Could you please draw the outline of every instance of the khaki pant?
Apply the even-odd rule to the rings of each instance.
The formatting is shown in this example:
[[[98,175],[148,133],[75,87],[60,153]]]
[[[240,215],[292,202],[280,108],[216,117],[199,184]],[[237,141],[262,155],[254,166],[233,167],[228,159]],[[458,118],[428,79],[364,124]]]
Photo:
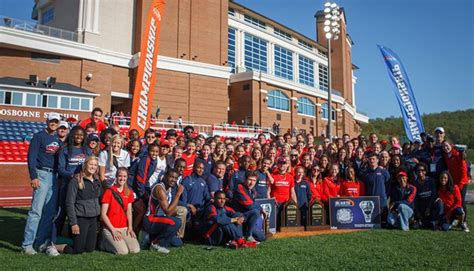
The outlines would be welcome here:
[[[133,238],[127,234],[127,228],[118,228],[117,230],[121,232],[123,238],[119,241],[114,240],[112,234],[108,229],[104,228],[102,232],[102,249],[109,252],[116,254],[124,255],[130,253],[136,253],[140,252],[140,247],[137,238]]]
[[[176,217],[182,221],[181,226],[179,229],[177,233],[178,237],[183,238],[185,233],[186,222],[187,212],[187,208],[182,206],[177,206],[176,209],[176,213],[177,211]]]

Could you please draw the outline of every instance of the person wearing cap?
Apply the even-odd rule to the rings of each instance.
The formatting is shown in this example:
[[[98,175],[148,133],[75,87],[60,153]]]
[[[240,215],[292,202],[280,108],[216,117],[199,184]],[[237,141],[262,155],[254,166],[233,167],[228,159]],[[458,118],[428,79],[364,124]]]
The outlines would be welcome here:
[[[404,231],[409,231],[409,221],[412,217],[414,213],[414,202],[416,195],[416,187],[408,183],[408,174],[404,171],[400,171],[397,175],[398,185],[391,187],[389,194],[390,202],[390,211],[387,218],[387,222],[394,227],[400,227]]]
[[[60,140],[61,147],[67,144],[66,140],[69,133],[69,126],[67,122],[65,121],[60,121],[57,131],[57,135],[59,140]]]
[[[99,136],[95,133],[91,133],[87,135],[86,143],[86,147],[91,151],[94,156],[98,156],[100,152],[100,141]]]
[[[389,172],[385,169],[379,167],[379,159],[377,155],[373,151],[367,155],[368,157],[368,167],[363,170],[360,175],[360,179],[364,182],[366,196],[378,196],[380,200],[381,213],[382,223],[386,222],[387,213],[388,215],[387,194],[390,180],[390,176]]]
[[[86,129],[86,127],[89,123],[93,123],[96,125],[97,133],[99,134],[104,130],[107,128],[105,124],[101,119],[103,112],[101,108],[97,107],[93,109],[91,113],[91,117],[84,120],[79,123],[79,125],[85,129]]]
[[[445,140],[445,131],[443,127],[436,127],[434,131],[435,135],[435,145],[441,145]]]
[[[56,162],[55,156],[60,147],[60,144],[56,132],[61,118],[59,113],[48,113],[46,129],[40,131],[34,134],[29,147],[27,159],[30,178],[30,184],[33,189],[33,194],[30,211],[28,212],[28,216],[25,227],[22,248],[24,253],[30,255],[36,254],[35,245],[40,247],[40,250],[55,247],[49,244],[52,236],[53,224],[53,218],[55,214],[57,201]],[[59,252],[49,249],[48,255],[57,256]]]
[[[443,154],[442,145],[435,145],[435,140],[432,136],[428,135],[426,139],[426,144],[424,144],[423,149],[418,152],[419,153],[414,154],[415,158],[425,163],[428,167],[428,176],[429,176],[435,179],[438,179],[440,173],[448,168],[447,167]]]

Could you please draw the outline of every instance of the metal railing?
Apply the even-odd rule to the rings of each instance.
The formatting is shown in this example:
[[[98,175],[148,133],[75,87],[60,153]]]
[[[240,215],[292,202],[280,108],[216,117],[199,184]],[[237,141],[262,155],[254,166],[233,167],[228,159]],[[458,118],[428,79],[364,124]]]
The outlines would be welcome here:
[[[39,24],[22,20],[17,19],[6,16],[0,15],[0,26],[7,27],[24,31],[34,33],[66,40],[72,41],[79,42],[79,37],[77,33],[70,31]]]

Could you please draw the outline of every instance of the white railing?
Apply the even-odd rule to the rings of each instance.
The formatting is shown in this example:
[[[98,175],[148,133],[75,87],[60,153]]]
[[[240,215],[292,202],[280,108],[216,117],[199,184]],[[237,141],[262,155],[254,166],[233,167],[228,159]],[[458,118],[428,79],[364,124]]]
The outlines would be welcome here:
[[[24,31],[48,36],[72,41],[79,42],[79,37],[77,33],[70,31],[39,24],[22,20],[17,19],[1,15],[0,16],[0,26],[7,27]]]

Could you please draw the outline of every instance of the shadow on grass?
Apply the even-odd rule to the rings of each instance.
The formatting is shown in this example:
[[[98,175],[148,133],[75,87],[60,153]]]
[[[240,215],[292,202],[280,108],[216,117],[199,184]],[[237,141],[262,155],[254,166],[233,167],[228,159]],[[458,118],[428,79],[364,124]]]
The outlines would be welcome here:
[[[1,208],[2,213],[0,216],[0,224],[2,225],[2,229],[0,232],[0,249],[6,249],[14,251],[21,251],[21,244],[23,236],[23,232],[26,221],[26,216],[28,212],[28,209],[14,208]]]

